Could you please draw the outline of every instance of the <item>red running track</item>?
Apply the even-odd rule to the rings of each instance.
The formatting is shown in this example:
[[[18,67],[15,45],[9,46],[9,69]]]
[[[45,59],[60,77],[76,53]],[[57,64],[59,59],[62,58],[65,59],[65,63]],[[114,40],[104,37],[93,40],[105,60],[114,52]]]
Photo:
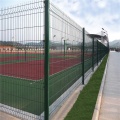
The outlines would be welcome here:
[[[32,61],[26,62],[16,63],[8,64],[0,65],[0,74],[10,76],[22,78],[33,80],[39,80],[44,78],[44,60],[35,60],[37,61]],[[80,63],[80,59],[76,58],[71,59],[57,58],[53,58],[51,59],[50,60],[50,75],[54,74],[68,68],[77,64]]]

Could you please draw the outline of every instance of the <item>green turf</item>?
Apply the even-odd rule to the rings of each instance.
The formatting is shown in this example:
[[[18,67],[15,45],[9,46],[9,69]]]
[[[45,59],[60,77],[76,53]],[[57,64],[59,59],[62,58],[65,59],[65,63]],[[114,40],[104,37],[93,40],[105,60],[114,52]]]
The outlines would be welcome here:
[[[0,58],[5,57],[9,57],[18,56],[18,53],[13,53],[15,54],[10,53],[10,54],[3,52],[5,53],[1,53],[0,56]],[[19,56],[23,56],[25,54],[19,54]]]
[[[72,85],[80,78],[82,73],[81,72],[82,66],[83,65],[80,64],[76,65],[68,69],[62,71],[62,72],[55,74],[50,77],[49,83],[50,99],[50,104],[51,104],[59,97]]]
[[[15,108],[29,112],[34,114],[39,115],[43,112],[44,108],[44,80],[41,80],[37,82],[32,81],[18,78],[3,76],[1,75],[0,83],[1,87],[0,92],[1,96],[0,103],[2,103]],[[50,76],[49,84],[50,98],[50,105],[74,83],[81,75],[81,64],[79,64],[74,66],[60,72]],[[30,84],[31,83],[33,84]]]
[[[34,53],[27,53],[26,55],[24,54],[14,53],[16,54],[11,54],[3,53],[5,54],[0,54],[0,58],[5,58],[10,57],[11,59],[10,60],[2,61],[1,60],[0,65],[3,64],[11,64],[16,63],[27,62],[36,60],[40,60],[44,59],[44,54],[40,54],[36,53],[32,54]],[[51,53],[50,58],[73,58],[75,57],[60,55],[52,55]],[[13,57],[17,57],[17,59],[15,60],[11,58]],[[24,58],[19,58],[22,57]]]
[[[2,103],[8,105],[12,107],[17,108],[21,110],[27,111],[34,114],[38,114],[38,115],[43,111],[44,99],[44,82],[43,80],[35,82],[33,81],[22,79],[12,77],[2,76],[1,75],[0,83],[1,87],[0,92],[1,96],[0,103]]]
[[[27,62],[36,60],[40,60],[44,59],[44,55],[42,54],[36,54],[38,53],[34,54],[29,54],[31,53],[27,54],[26,54],[26,58],[25,55],[25,54],[0,54],[0,58],[4,58],[9,57],[11,58],[10,60],[0,62],[0,64],[10,64],[14,63]],[[17,58],[15,61],[14,59],[12,60],[12,56],[13,57],[17,57]],[[22,57],[24,58],[19,58]]]
[[[94,73],[89,82],[84,88],[80,94],[76,102],[71,110],[66,117],[65,120],[91,120],[92,118],[92,117],[94,110],[98,94],[100,88],[101,82],[104,72],[105,66],[107,61],[107,57],[109,56],[106,56],[101,64],[95,73]]]

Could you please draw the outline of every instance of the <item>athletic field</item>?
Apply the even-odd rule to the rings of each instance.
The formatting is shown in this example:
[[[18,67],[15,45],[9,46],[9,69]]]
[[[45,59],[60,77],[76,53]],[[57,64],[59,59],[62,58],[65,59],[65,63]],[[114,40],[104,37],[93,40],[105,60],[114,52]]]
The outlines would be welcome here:
[[[0,53],[0,73],[1,77],[0,82],[1,88],[0,92],[1,96],[0,103],[31,113],[35,114],[36,115],[40,115],[44,110],[44,53],[26,52],[13,52],[15,53],[9,52],[3,52],[5,53]],[[51,105],[61,94],[63,94],[81,75],[82,68],[81,63],[81,56],[79,52],[69,52],[65,54],[61,53],[63,52],[55,53],[51,52],[50,57],[50,68],[49,72],[50,76],[49,83],[49,94],[50,96],[49,101]]]

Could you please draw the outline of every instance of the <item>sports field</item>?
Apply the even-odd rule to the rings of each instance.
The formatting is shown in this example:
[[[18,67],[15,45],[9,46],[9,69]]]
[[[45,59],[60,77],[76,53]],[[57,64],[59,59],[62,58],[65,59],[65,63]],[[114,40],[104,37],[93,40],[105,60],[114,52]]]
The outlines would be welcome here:
[[[0,82],[1,87],[0,92],[1,96],[0,103],[25,111],[38,115],[40,115],[44,110],[44,54],[42,53],[29,53],[31,52],[25,53],[18,53],[20,52],[9,53],[5,52],[7,53],[1,53],[0,56],[0,73],[1,77]],[[50,78],[49,83],[50,98],[49,100],[51,105],[64,91],[66,91],[81,75],[81,67],[82,69],[81,62],[81,58],[79,52],[73,53],[75,52],[70,52],[65,55],[62,53],[51,53],[50,56]]]

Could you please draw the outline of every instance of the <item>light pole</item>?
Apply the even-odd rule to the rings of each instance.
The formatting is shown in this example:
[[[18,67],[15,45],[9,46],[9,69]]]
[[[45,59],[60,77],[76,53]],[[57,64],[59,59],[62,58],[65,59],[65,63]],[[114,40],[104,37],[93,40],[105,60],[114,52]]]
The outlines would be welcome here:
[[[54,45],[54,39],[56,36],[55,34],[53,37],[53,47]],[[54,47],[53,48],[54,50]]]
[[[104,46],[105,44],[105,42],[107,42],[107,46],[109,49],[109,45],[108,34],[107,32],[103,27],[102,30],[106,38],[103,42],[104,42]]]
[[[73,42],[76,40],[73,40],[72,43],[72,54],[73,52]]]
[[[103,43],[103,39],[104,33],[104,28],[102,28],[101,33],[101,43]]]
[[[61,40],[61,54],[62,52],[62,41],[64,37],[62,37]]]
[[[54,39],[56,36],[55,34],[53,37],[53,42],[54,40]]]
[[[64,38],[64,56],[65,58],[65,53],[66,45],[65,41],[70,40],[68,39],[65,40]]]
[[[64,58],[65,56],[65,39],[64,41]]]

